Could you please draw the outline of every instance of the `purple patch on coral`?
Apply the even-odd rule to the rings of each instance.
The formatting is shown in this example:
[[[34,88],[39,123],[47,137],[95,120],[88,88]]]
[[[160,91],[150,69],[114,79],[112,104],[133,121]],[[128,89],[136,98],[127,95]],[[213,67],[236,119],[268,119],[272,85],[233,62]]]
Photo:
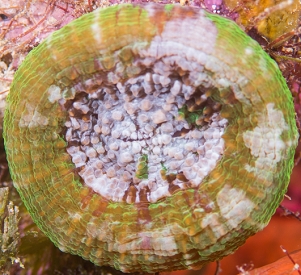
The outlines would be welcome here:
[[[221,7],[223,3],[223,1],[221,0],[204,0],[204,3],[206,7],[209,11],[216,12],[221,9]]]

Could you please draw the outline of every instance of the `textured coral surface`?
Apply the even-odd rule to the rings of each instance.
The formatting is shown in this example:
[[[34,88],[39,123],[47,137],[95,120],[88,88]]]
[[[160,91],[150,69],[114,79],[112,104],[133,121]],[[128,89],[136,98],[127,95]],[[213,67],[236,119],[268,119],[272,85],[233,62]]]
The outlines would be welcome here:
[[[296,138],[296,133],[291,95],[276,65],[261,49],[259,45],[248,37],[231,21],[195,9],[155,5],[139,6],[125,5],[98,11],[87,15],[55,33],[37,48],[30,53],[15,77],[9,97],[5,126],[6,149],[14,182],[32,216],[39,226],[61,250],[79,255],[99,265],[110,265],[124,271],[154,271],[193,268],[222,257],[236,249],[248,237],[266,225],[285,192],[289,177]],[[85,168],[68,150],[70,141],[64,133],[64,127],[71,127],[67,116],[75,117],[76,111],[67,108],[83,90],[83,86],[87,91],[87,97],[98,97],[98,88],[104,94],[105,104],[110,101],[106,96],[116,99],[120,93],[131,98],[123,97],[124,105],[138,97],[154,96],[153,123],[159,126],[171,114],[170,120],[178,118],[172,112],[174,105],[178,113],[185,106],[194,108],[203,102],[198,100],[209,92],[210,99],[221,104],[220,116],[229,123],[223,136],[225,147],[222,156],[207,176],[202,170],[203,161],[193,177],[182,168],[184,174],[169,181],[169,189],[162,194],[161,187],[146,179],[137,171],[133,177],[133,184],[127,186],[126,179],[116,184],[123,184],[116,191],[124,193],[124,202],[116,192],[112,195],[96,192],[93,181],[90,186]],[[129,155],[131,151],[120,143],[121,151],[107,156],[99,152],[99,161],[118,159],[114,168],[117,172],[137,160]],[[179,131],[194,133],[204,122],[189,117],[183,112],[189,126],[181,125]],[[174,97],[168,100],[169,108],[156,102],[156,98],[170,91]],[[149,82],[150,88],[144,85],[127,90],[123,86],[128,82],[135,86],[141,75],[144,82]],[[147,161],[166,161],[166,152],[151,154]],[[95,178],[103,174],[111,177],[107,169],[98,171],[93,165],[92,173]],[[89,115],[82,102],[72,105],[83,115]],[[169,86],[174,77],[182,82],[182,89]],[[139,109],[123,107],[133,120]],[[94,142],[80,137],[80,148]],[[95,155],[85,149],[86,156],[91,164]],[[110,134],[103,119],[100,132]],[[184,104],[176,100],[179,93],[185,99]],[[175,142],[184,138],[175,134],[171,137]],[[203,150],[195,150],[197,158],[202,158]],[[150,105],[140,104],[142,110],[148,109]],[[121,117],[112,112],[113,121]],[[188,29],[196,21],[197,29]],[[171,169],[171,164],[167,163],[166,170]],[[202,107],[203,116],[208,110]],[[189,99],[196,103],[190,106]],[[84,116],[82,120],[93,120]],[[207,138],[214,138],[213,132]],[[197,39],[189,39],[193,34]],[[149,70],[153,77],[148,78]],[[126,168],[129,174],[132,168]]]
[[[221,5],[220,1],[212,1],[212,3],[209,1],[207,1],[208,6],[208,10],[209,8],[211,10],[211,4],[217,4],[217,8],[221,6],[218,5]],[[296,78],[292,79],[292,83],[296,83],[294,87],[296,86],[297,87],[296,90],[297,92],[298,86],[298,79],[294,79]],[[293,70],[291,70],[292,66],[290,64],[290,67],[286,69],[287,73],[289,71],[292,71],[292,77],[294,77],[294,75]],[[298,210],[299,208],[293,202],[289,205],[295,207],[292,209]],[[252,251],[253,249],[249,247],[248,250],[248,252]],[[230,274],[226,268],[226,273],[223,274]],[[212,7],[212,11],[216,9],[215,5],[213,9],[213,5]],[[273,254],[269,249],[269,255]],[[277,257],[281,257],[282,255],[277,254]],[[260,257],[265,259],[263,260],[267,260],[267,258],[266,257]],[[262,243],[264,246],[263,240],[258,242]],[[256,258],[255,256],[259,253],[255,253],[257,254],[252,256],[255,258]],[[57,8],[61,9],[60,8],[57,4],[56,8]],[[297,76],[297,70],[295,73],[295,76]],[[294,190],[298,190],[297,186]],[[250,239],[250,241],[253,240],[254,237]],[[9,80],[9,78],[8,76],[6,81]],[[239,263],[241,264],[244,262],[242,261]],[[285,222],[279,222],[282,224]],[[45,259],[45,263],[47,260],[48,259]],[[235,263],[234,266],[234,271],[235,269]],[[4,22],[5,24],[5,19],[2,23]],[[224,266],[224,271],[225,269],[225,264]],[[2,5],[4,2],[0,4]],[[298,50],[296,53],[298,54]],[[293,236],[293,232],[291,235]],[[10,3],[7,4],[11,4],[11,1]],[[274,252],[274,249],[270,249],[273,250]],[[2,17],[1,17],[2,19],[4,18]],[[271,234],[270,234],[271,236],[273,235]],[[247,261],[248,260],[244,261],[247,262]],[[227,266],[229,265],[227,264],[226,264]],[[258,263],[257,266],[259,266]],[[62,3],[57,3],[60,4]],[[266,236],[265,239],[267,238]],[[251,253],[246,253],[249,254]],[[47,23],[49,23],[48,21]],[[269,235],[268,233],[267,235]],[[274,259],[276,259],[275,257]]]

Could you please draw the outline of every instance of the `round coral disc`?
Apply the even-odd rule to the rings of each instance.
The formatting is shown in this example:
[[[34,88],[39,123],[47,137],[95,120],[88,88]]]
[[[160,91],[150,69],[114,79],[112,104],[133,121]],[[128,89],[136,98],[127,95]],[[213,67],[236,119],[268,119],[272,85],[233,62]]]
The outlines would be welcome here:
[[[15,76],[8,99],[4,125],[4,138],[10,170],[16,187],[34,220],[44,233],[63,251],[79,255],[98,265],[109,265],[125,272],[153,272],[182,269],[196,269],[208,262],[217,260],[231,253],[249,237],[264,227],[282,199],[287,187],[293,164],[293,155],[298,140],[291,94],[275,62],[249,37],[234,22],[195,8],[156,4],[138,5],[126,4],[97,10],[78,19],[54,33],[29,53]]]

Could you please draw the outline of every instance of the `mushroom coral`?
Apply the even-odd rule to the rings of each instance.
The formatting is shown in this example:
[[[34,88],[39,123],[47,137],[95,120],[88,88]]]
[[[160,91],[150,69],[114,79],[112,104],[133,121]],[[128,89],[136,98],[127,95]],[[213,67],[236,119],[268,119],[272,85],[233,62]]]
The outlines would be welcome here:
[[[83,16],[55,32],[29,54],[16,73],[9,95],[4,124],[5,145],[10,169],[14,183],[33,219],[45,234],[63,251],[78,255],[98,265],[108,265],[124,272],[152,272],[183,269],[197,269],[208,262],[217,260],[231,253],[249,237],[266,226],[286,191],[293,164],[293,156],[297,141],[297,133],[292,96],[275,62],[233,22],[200,9],[175,5],[148,4],[144,5],[126,4],[97,10]]]

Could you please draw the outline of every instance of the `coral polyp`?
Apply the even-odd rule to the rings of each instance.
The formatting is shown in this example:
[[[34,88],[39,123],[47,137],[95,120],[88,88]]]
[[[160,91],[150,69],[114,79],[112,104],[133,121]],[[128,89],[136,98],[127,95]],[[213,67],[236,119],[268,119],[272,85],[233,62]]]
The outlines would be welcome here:
[[[196,8],[157,4],[137,5],[127,4],[97,10],[74,21],[54,33],[31,52],[16,73],[9,95],[4,124],[4,138],[10,170],[16,187],[35,222],[48,237],[63,251],[78,255],[98,265],[108,265],[124,272],[153,272],[182,269],[197,269],[208,262],[217,260],[231,253],[249,237],[266,226],[286,191],[293,164],[293,155],[298,140],[291,94],[276,64],[260,47],[231,21]]]

